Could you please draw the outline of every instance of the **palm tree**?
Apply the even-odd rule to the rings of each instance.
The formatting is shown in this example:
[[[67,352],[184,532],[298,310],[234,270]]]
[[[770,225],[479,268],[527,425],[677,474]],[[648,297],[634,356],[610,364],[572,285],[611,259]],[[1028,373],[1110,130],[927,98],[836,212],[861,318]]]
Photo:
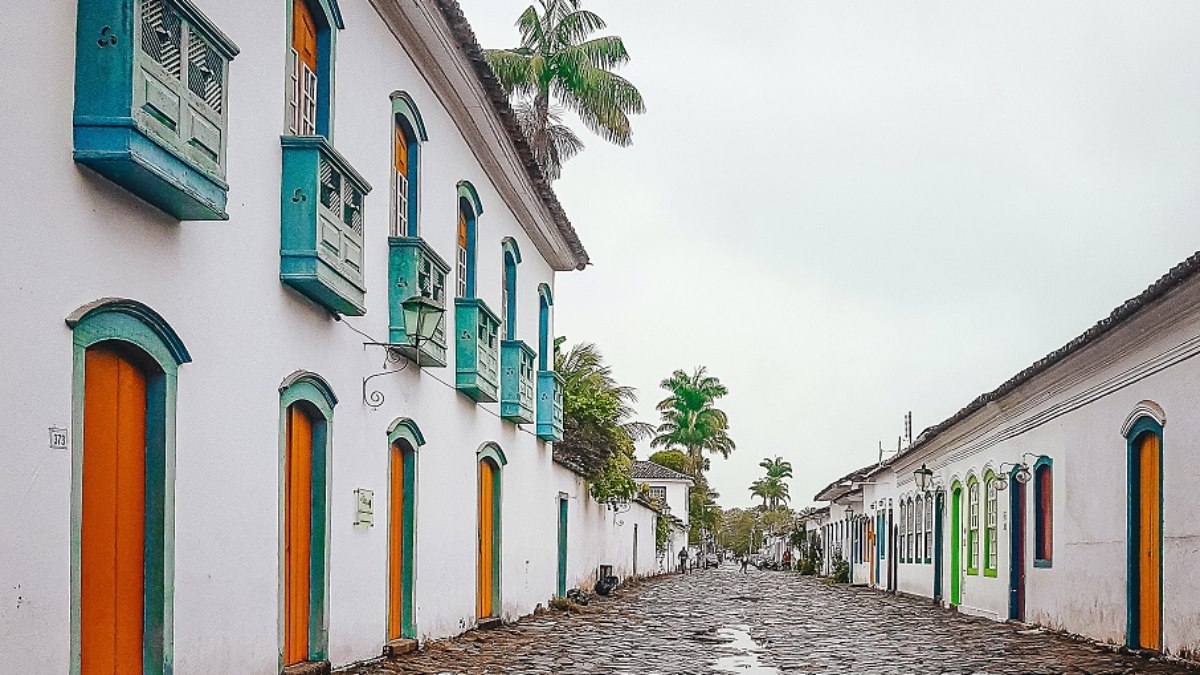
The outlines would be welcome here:
[[[555,369],[563,377],[564,423],[564,440],[555,444],[553,450],[556,457],[592,476],[598,476],[613,466],[614,457],[618,464],[625,464],[624,458],[631,458],[636,441],[651,436],[654,426],[633,420],[633,405],[637,399],[635,389],[617,383],[596,345],[582,342],[566,352],[555,353]]]
[[[773,459],[765,457],[759,466],[766,469],[768,477],[785,478],[789,478],[793,477],[793,468],[791,463],[782,459],[782,457],[777,456]]]
[[[606,140],[620,146],[627,146],[632,142],[629,115],[643,113],[645,108],[641,95],[631,83],[611,71],[629,61],[629,55],[620,36],[589,37],[606,26],[604,20],[593,12],[580,8],[582,0],[537,0],[538,5],[530,5],[519,17],[516,24],[521,34],[521,44],[518,48],[485,50],[485,57],[499,81],[514,102],[514,111],[537,160],[549,180],[556,180],[561,174],[562,164],[580,151],[584,145],[570,128],[561,123],[564,109],[577,114],[586,127]]]
[[[708,465],[704,452],[717,453],[726,458],[737,446],[728,434],[729,427],[727,413],[715,407],[715,402],[729,393],[728,389],[716,377],[708,375],[706,367],[700,366],[690,375],[682,370],[677,370],[659,385],[671,393],[658,404],[661,420],[651,447],[680,447],[687,452],[692,464],[692,475],[698,478]]]

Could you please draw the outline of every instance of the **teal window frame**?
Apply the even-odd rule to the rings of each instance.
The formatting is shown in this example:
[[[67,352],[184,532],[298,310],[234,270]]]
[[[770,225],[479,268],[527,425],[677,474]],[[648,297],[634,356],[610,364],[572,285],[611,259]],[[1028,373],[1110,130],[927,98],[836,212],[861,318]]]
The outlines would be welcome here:
[[[516,340],[517,306],[517,269],[522,260],[519,248],[515,240],[507,236],[502,242],[502,255],[503,273],[502,284],[503,300],[501,304],[501,317],[504,323],[504,340]]]
[[[78,0],[73,135],[75,161],[91,169],[177,220],[227,220],[226,150],[228,142],[229,98],[229,70],[239,48],[189,0],[158,0],[170,22],[157,24],[170,41],[157,43],[160,54],[165,47],[175,56],[166,67],[146,51],[154,39],[147,35],[143,9],[149,0]],[[173,42],[167,25],[178,29]]]
[[[392,196],[391,216],[392,220],[392,237],[419,237],[421,151],[423,143],[429,141],[425,124],[417,106],[411,95],[404,91],[395,91],[390,95],[393,122],[403,130],[407,141],[408,163],[407,191],[406,198],[407,213],[402,225],[398,212],[398,182],[393,171],[391,190]]]
[[[346,27],[337,0],[304,0],[318,24],[318,52],[317,59],[319,72],[315,74],[318,80],[318,92],[316,100],[316,135],[322,136],[332,143],[333,137],[336,47],[338,32]],[[293,6],[290,0],[287,4],[286,42],[288,71],[285,77],[285,102],[292,95],[291,86],[291,71],[294,66],[291,54],[293,39]],[[290,135],[290,122],[285,113],[285,128]]]
[[[179,367],[193,359],[176,332],[160,314],[138,301],[120,298],[105,298],[81,307],[66,318],[66,326],[72,330],[72,368],[71,533],[71,604],[70,673],[81,672],[82,516],[83,512],[84,426],[85,361],[87,349],[102,343],[121,343],[135,350],[147,365],[146,498],[144,581],[143,663],[146,675],[167,675],[173,671],[173,616],[175,549],[174,491],[176,467],[176,415]]]
[[[478,222],[483,213],[483,206],[476,189],[471,182],[463,180],[457,184],[456,190],[458,209],[466,223],[466,232],[465,262],[461,271],[458,270],[456,261],[456,297],[471,299],[476,298],[477,292],[476,282]],[[459,293],[458,274],[462,274],[462,289]],[[456,230],[455,239],[456,252],[460,247]]]
[[[417,503],[416,491],[420,450],[425,444],[425,439],[417,423],[409,418],[396,418],[387,430],[389,478],[394,471],[394,447],[403,443],[402,451],[408,459],[403,464],[403,485],[404,503],[403,507],[402,578],[402,600],[401,633],[404,638],[417,639],[415,592],[416,570],[416,514]],[[385,617],[384,642],[388,643],[387,626],[391,617]],[[385,575],[391,564],[390,558],[386,562]],[[388,514],[392,512],[388,503]],[[392,589],[388,588],[389,598]],[[390,602],[384,605],[390,608]]]
[[[280,673],[283,669],[286,617],[285,598],[287,447],[287,412],[294,403],[305,406],[313,419],[312,492],[309,619],[309,662],[328,662],[329,634],[329,596],[330,506],[332,499],[332,482],[330,475],[332,460],[333,416],[338,400],[327,380],[315,373],[301,370],[289,375],[279,386],[278,544],[279,558],[278,577],[277,632]]]
[[[562,392],[564,381],[555,370],[551,332],[551,309],[553,305],[553,294],[549,285],[543,283],[538,287],[539,301],[539,331],[537,356],[538,364],[536,398],[536,434],[539,439],[549,442],[558,442],[562,440],[563,430],[563,413]]]
[[[1162,553],[1165,530],[1163,526],[1165,494],[1163,476],[1166,455],[1164,433],[1165,415],[1155,403],[1152,408],[1157,415],[1143,414],[1125,429],[1127,464],[1127,567],[1126,571],[1127,589],[1127,626],[1126,645],[1136,648],[1141,647],[1140,632],[1140,510],[1141,472],[1139,452],[1139,440],[1146,435],[1157,436],[1159,448],[1159,533],[1158,550]],[[1035,467],[1035,480],[1040,468],[1049,477],[1051,489],[1051,504],[1053,504],[1053,467],[1051,458],[1041,457]],[[1164,593],[1165,576],[1162,557],[1160,556],[1158,573],[1160,610],[1165,610],[1168,601]],[[1163,618],[1160,614],[1159,639],[1161,645],[1163,634]],[[1051,513],[1048,519],[1052,529],[1053,518]],[[1054,553],[1051,546],[1050,557]]]

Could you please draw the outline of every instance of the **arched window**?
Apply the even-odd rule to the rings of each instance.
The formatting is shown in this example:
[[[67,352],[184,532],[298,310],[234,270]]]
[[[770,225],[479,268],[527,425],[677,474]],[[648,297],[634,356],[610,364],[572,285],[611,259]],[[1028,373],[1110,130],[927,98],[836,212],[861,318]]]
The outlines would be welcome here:
[[[899,509],[900,513],[899,524],[899,538],[898,542],[900,551],[898,555],[899,559],[898,562],[907,562],[905,552],[905,547],[907,523],[907,508],[905,500],[901,499]]]
[[[1035,522],[1035,566],[1042,567],[1047,567],[1051,566],[1053,554],[1053,479],[1052,462],[1047,458],[1040,458],[1034,468]]]
[[[913,499],[909,496],[908,501],[907,547],[907,556],[910,563],[915,562],[914,554],[915,542],[915,512]]]
[[[516,340],[517,293],[516,287],[517,281],[517,266],[521,261],[520,252],[515,241],[511,238],[505,238],[502,243],[503,267],[501,306],[500,311],[501,319],[504,323],[503,335],[505,340]]]
[[[284,626],[283,643],[284,665],[325,661],[328,657],[328,583],[329,513],[328,494],[333,410],[337,400],[327,381],[314,373],[299,371],[285,379],[280,388],[280,439],[284,481],[281,487],[284,507],[280,545],[284,562]]]
[[[967,545],[968,551],[967,574],[978,574],[980,545],[980,492],[978,479],[973,476],[968,479],[967,489],[968,505],[968,540]]]
[[[72,557],[79,563],[71,566],[71,595],[79,611],[72,614],[72,632],[80,647],[71,656],[73,673],[87,667],[110,672],[132,671],[161,674],[169,667],[173,616],[174,516],[176,391],[179,366],[192,361],[188,351],[166,321],[150,308],[133,300],[109,299],[83,306],[65,320],[73,331],[72,470],[78,490],[72,492]]]
[[[482,214],[482,206],[475,188],[468,181],[459,182],[458,195],[456,253],[457,297],[468,298],[476,297],[475,263],[476,257],[477,221]]]
[[[986,576],[997,576],[998,550],[998,491],[995,476],[990,470],[985,477],[986,495],[985,518],[984,551],[984,572]]]
[[[415,103],[407,93],[398,90],[391,95],[394,128],[393,159],[393,181],[392,186],[393,198],[391,235],[401,237],[415,237],[419,235],[418,210],[420,159],[421,143],[428,140],[423,122]]]
[[[925,500],[925,563],[932,563],[933,529],[933,503],[934,499],[932,495],[928,495]]]
[[[553,298],[548,286],[544,284],[539,287],[539,335],[538,348],[539,370],[553,370],[554,364],[550,334],[551,328],[551,308],[553,304]]]
[[[291,134],[300,136],[319,135],[331,138],[332,89],[334,49],[337,31],[344,27],[336,0],[293,0],[291,4],[290,47],[288,54],[289,78],[287,89],[288,116],[287,127]]]
[[[922,498],[919,494],[915,499],[916,522],[914,534],[916,539],[915,554],[915,562],[919,563],[923,561],[924,555],[924,511],[922,503]]]

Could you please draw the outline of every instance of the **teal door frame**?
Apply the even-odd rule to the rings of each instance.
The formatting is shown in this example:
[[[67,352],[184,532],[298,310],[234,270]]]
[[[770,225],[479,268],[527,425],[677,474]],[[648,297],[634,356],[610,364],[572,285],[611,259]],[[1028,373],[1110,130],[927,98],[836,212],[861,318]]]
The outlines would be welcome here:
[[[568,498],[560,495],[558,514],[558,550],[557,573],[557,596],[562,597],[566,596],[567,576],[568,517]]]

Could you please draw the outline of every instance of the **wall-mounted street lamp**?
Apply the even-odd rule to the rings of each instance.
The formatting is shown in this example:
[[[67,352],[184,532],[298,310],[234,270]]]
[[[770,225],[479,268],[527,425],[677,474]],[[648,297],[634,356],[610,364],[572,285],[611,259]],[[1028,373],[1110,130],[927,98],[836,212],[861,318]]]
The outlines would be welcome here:
[[[1009,471],[1004,470],[1006,466],[1016,470],[1011,472],[1012,478],[1018,483],[1023,485],[1029,482],[1032,478],[1032,472],[1022,456],[1023,461],[1018,463],[1006,462],[1001,464],[999,470],[999,475],[994,479],[996,490],[1003,490],[1008,487],[1009,479]]]
[[[367,385],[372,379],[385,375],[401,372],[408,367],[407,361],[401,368],[389,370],[387,365],[399,363],[406,358],[419,368],[421,367],[421,345],[434,339],[445,317],[446,312],[443,306],[426,295],[415,295],[401,303],[407,343],[366,343],[366,346],[384,347],[386,358],[383,371],[367,376],[363,381],[363,402],[373,408],[380,408],[386,399],[380,389],[368,392]]]
[[[853,519],[855,512],[852,505],[847,505],[845,509],[845,515],[847,520]]]
[[[933,475],[933,471],[927,467],[925,463],[922,463],[921,467],[914,471],[914,477],[918,489],[923,493],[928,492],[932,484]]]

